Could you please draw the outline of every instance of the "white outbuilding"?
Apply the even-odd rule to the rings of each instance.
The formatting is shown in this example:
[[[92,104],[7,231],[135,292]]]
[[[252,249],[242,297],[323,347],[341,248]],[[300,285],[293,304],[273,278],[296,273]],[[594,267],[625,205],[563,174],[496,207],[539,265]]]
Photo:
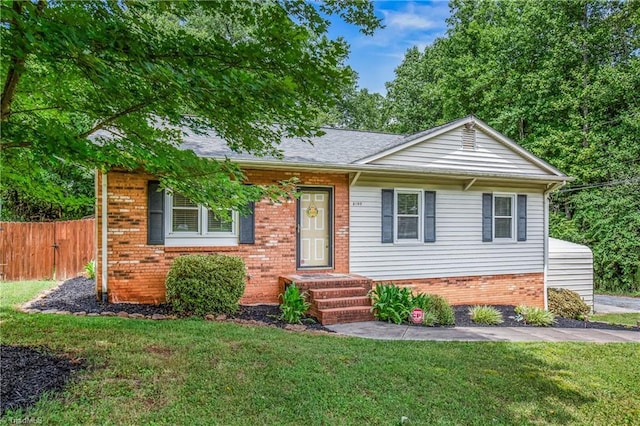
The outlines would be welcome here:
[[[547,275],[547,288],[564,288],[578,293],[585,302],[588,305],[593,309],[594,304],[593,293],[593,258],[592,251],[587,246],[553,238],[549,238],[549,257]]]

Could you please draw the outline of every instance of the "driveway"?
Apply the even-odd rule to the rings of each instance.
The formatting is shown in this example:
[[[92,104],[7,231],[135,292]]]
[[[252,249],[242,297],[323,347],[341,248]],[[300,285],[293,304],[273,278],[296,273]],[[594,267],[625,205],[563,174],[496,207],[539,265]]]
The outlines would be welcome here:
[[[618,296],[602,295],[594,295],[594,310],[596,314],[613,313],[640,313],[640,298]]]

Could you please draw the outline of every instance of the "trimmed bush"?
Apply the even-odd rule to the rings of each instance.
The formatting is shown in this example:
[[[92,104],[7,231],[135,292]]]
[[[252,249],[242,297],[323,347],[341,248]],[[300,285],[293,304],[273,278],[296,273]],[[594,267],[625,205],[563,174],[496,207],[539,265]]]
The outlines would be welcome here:
[[[491,325],[495,325],[503,323],[503,318],[502,314],[499,310],[494,307],[490,306],[474,306],[469,308],[469,313],[471,320],[475,323]]]
[[[555,315],[551,312],[540,308],[521,305],[514,309],[516,314],[521,316],[525,323],[536,326],[551,326],[555,320]]]
[[[586,320],[588,317],[591,311],[589,307],[576,292],[566,289],[548,288],[548,307],[551,312],[560,317],[582,320]]]
[[[232,314],[238,310],[240,297],[243,295],[245,287],[245,266],[243,260],[237,256],[214,255],[186,255],[175,259],[170,269],[165,282],[167,300],[176,312],[183,314],[205,315],[210,314]]]

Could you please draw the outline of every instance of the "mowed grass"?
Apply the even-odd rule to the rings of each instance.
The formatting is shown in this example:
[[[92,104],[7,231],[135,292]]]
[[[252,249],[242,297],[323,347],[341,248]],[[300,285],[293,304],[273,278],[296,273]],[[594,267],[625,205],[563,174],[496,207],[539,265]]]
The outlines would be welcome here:
[[[636,326],[640,325],[640,313],[621,313],[619,314],[600,314],[594,315],[589,319],[592,321],[606,322],[607,323],[625,325]]]
[[[278,329],[192,320],[160,321],[16,313],[3,306],[2,343],[46,346],[54,351],[85,359],[86,367],[62,394],[46,397],[26,412],[13,412],[0,419],[3,424],[28,417],[53,425],[109,424],[254,425],[399,424],[404,415],[410,424],[520,425],[527,424],[640,424],[640,401],[637,394],[640,381],[640,344],[407,342],[377,341],[329,335],[289,332]]]
[[[33,298],[43,291],[54,287],[59,283],[51,280],[41,280],[39,281],[2,282],[0,282],[0,306],[4,308],[14,307],[27,301]]]

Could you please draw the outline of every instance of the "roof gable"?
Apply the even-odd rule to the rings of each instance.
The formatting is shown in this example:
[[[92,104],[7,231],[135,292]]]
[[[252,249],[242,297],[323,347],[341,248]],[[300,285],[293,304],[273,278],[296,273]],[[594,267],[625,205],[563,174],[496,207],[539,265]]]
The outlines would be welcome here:
[[[406,137],[401,143],[370,156],[360,159],[357,164],[422,167],[432,169],[438,169],[504,173],[526,175],[544,175],[565,176],[562,172],[530,153],[474,116],[469,116],[432,129]]]

